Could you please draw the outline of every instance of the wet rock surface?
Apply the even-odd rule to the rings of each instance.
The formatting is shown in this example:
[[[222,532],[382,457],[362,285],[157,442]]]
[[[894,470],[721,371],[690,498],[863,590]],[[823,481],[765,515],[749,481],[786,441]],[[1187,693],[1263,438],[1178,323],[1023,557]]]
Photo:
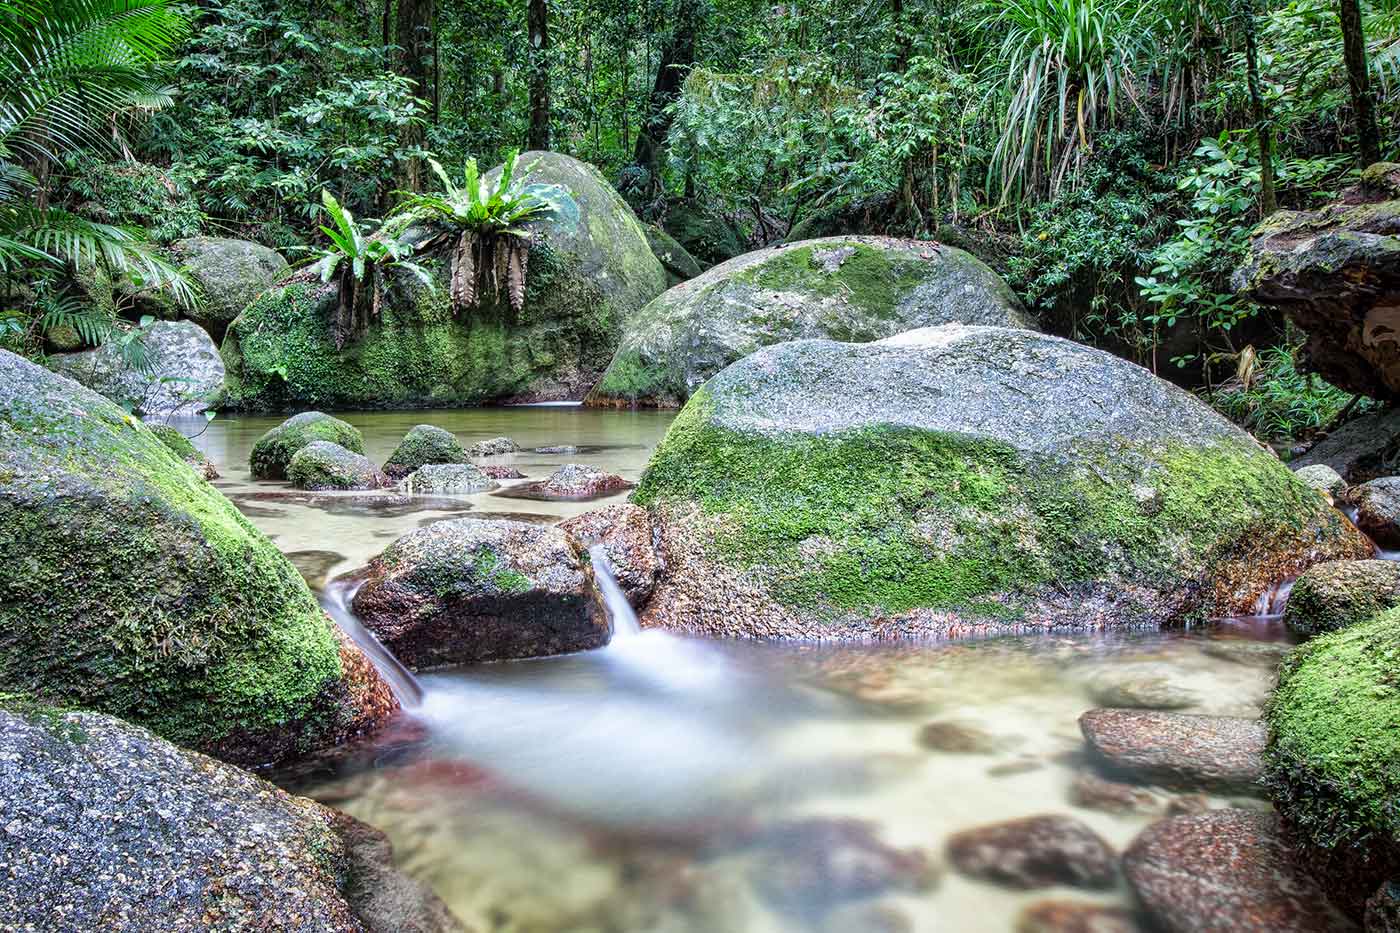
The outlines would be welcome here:
[[[1195,693],[1172,682],[1172,666],[1165,664],[1142,663],[1138,664],[1124,664],[1097,674],[1088,681],[1088,693],[1094,702],[1104,707],[1168,710],[1186,709],[1196,705],[1200,701]]]
[[[1131,845],[1123,857],[1124,872],[1132,889],[1160,929],[1169,933],[1336,933],[1354,928],[1327,903],[1326,897],[1294,857],[1272,814],[1240,810],[1219,810],[1208,813],[1167,819],[1149,826]]]
[[[1321,463],[1297,468],[1294,472],[1297,477],[1311,487],[1333,498],[1339,497],[1347,488],[1347,483],[1337,471],[1326,464]]]
[[[1340,474],[1347,483],[1359,483],[1394,472],[1394,467],[1400,464],[1400,409],[1391,408],[1385,411],[1367,414],[1348,422],[1318,442],[1291,465],[1298,469],[1317,464],[1326,465]]]
[[[1380,560],[1324,562],[1308,569],[1294,584],[1284,614],[1284,621],[1291,632],[1308,637],[1343,628],[1366,621],[1382,611],[1400,606],[1400,562]]]
[[[1080,727],[1094,759],[1109,769],[1151,783],[1186,790],[1261,796],[1262,757],[1267,736],[1263,723],[1245,718],[1134,710],[1095,709],[1080,716]]]
[[[653,545],[650,520],[645,510],[624,502],[588,512],[559,523],[559,527],[586,546],[602,544],[615,577],[631,605],[638,607],[645,603],[653,591],[660,567]]]
[[[1001,279],[972,255],[946,245],[882,237],[829,237],[744,253],[657,297],[629,323],[617,354],[597,386],[587,395],[586,404],[680,407],[704,381],[731,363],[763,347],[794,339],[823,338],[857,342],[876,340],[918,328],[950,323],[1033,327],[1033,321]]]
[[[388,846],[380,834],[311,801],[288,794],[242,770],[177,747],[140,728],[105,715],[39,709],[0,711],[0,821],[6,828],[0,850],[7,869],[0,873],[0,916],[15,929],[225,930],[332,931],[455,931],[461,929],[434,894],[393,869]]]
[[[927,750],[956,754],[973,754],[986,755],[1006,751],[1017,744],[1017,740],[1011,737],[997,735],[970,724],[948,720],[929,722],[918,731],[918,744]]]
[[[766,829],[760,843],[776,850],[770,858],[763,859],[758,883],[764,894],[778,904],[821,912],[840,902],[893,891],[912,893],[927,891],[935,885],[940,874],[937,865],[921,850],[895,848],[880,840],[869,825],[857,820],[823,819],[784,824]]]
[[[456,495],[471,494],[498,489],[500,484],[480,468],[470,463],[434,464],[421,467],[403,479],[397,487],[400,492],[412,495]]]
[[[196,414],[205,411],[210,401],[224,387],[225,367],[217,348],[208,334],[197,324],[187,321],[156,321],[145,327],[143,339],[152,368],[146,373],[133,368],[123,358],[119,341],[112,340],[95,349],[48,357],[49,368],[142,415]]]
[[[346,559],[343,554],[327,550],[303,550],[286,553],[286,557],[296,568],[313,591],[319,591],[323,589],[331,571]]]
[[[1018,918],[1015,933],[1140,933],[1143,929],[1133,911],[1123,908],[1070,900],[1045,900],[1029,905]]]
[[[596,467],[579,464],[565,464],[544,480],[513,486],[497,494],[505,497],[549,501],[588,501],[601,498],[634,488],[634,483],[615,474],[608,473]]]
[[[520,450],[516,442],[509,437],[502,436],[476,442],[467,447],[467,453],[473,457],[496,456],[516,452]]]
[[[468,462],[469,455],[452,432],[429,424],[421,424],[411,428],[383,466],[384,473],[398,481],[423,466],[431,464],[463,464]]]
[[[381,489],[391,486],[392,482],[371,459],[329,441],[313,441],[295,452],[287,467],[287,479],[295,488],[313,491],[344,490],[348,491]]]
[[[402,537],[361,572],[365,580],[352,603],[363,624],[404,664],[417,669],[492,660],[543,656],[595,648],[607,643],[609,630],[606,614],[592,592],[590,575],[569,537],[561,529],[513,521],[459,519],[436,522]]]
[[[1111,846],[1088,826],[1068,816],[1047,815],[1026,818],[965,830],[950,837],[947,846],[948,859],[959,872],[974,878],[1014,888],[1029,889],[1061,884],[1089,888],[1111,888],[1117,880],[1117,857]]]
[[[357,454],[364,454],[363,438],[360,432],[350,424],[317,411],[309,411],[293,416],[267,432],[256,442],[250,454],[250,469],[254,479],[285,479],[287,469],[294,455],[305,446],[316,441],[328,441]]]
[[[1400,476],[1390,476],[1369,481],[1348,491],[1346,501],[1356,509],[1356,525],[1383,548],[1394,549],[1400,548]]]
[[[1159,795],[1146,787],[1107,779],[1089,772],[1081,772],[1075,776],[1070,788],[1069,799],[1076,806],[1120,815],[1131,814],[1155,814],[1165,812],[1167,802]]]

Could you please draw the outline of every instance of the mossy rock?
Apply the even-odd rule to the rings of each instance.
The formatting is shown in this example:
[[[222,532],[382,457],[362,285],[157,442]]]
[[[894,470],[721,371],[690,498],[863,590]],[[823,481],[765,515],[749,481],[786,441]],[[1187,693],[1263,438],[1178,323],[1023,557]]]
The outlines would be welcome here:
[[[666,287],[666,273],[648,245],[645,232],[628,206],[593,167],[560,154],[532,152],[521,155],[518,171],[527,184],[551,184],[563,189],[556,212],[527,226],[536,237],[531,248],[523,311],[512,310],[504,294],[486,296],[481,304],[455,317],[450,308],[447,258],[426,252],[418,257],[434,274],[437,288],[429,289],[409,274],[391,274],[380,317],[341,350],[336,347],[332,322],[337,302],[337,288],[301,274],[260,297],[230,327],[221,349],[229,372],[222,407],[236,409],[454,407],[496,400],[580,399],[608,365],[627,321]]]
[[[1400,874],[1400,610],[1392,609],[1357,625],[1316,638],[1294,651],[1281,668],[1278,688],[1266,713],[1271,738],[1266,757],[1266,779],[1275,805],[1317,878],[1338,905],[1359,920],[1365,901],[1381,883]]]
[[[320,412],[312,411],[295,415],[264,434],[255,444],[250,454],[251,475],[256,479],[286,479],[288,466],[296,453],[304,447],[316,441],[329,441],[353,453],[364,454],[363,438],[361,432],[350,424]]]
[[[1338,630],[1369,620],[1382,611],[1400,606],[1400,563],[1381,560],[1326,561],[1308,569],[1294,583],[1284,611],[1284,621],[1290,632],[1307,637]]]
[[[419,468],[402,480],[397,487],[400,492],[411,495],[466,495],[498,489],[500,484],[472,463],[451,463],[447,464],[429,464]]]
[[[196,414],[205,411],[223,389],[225,370],[218,349],[205,331],[197,324],[187,321],[155,321],[144,328],[141,337],[150,367],[144,371],[133,368],[124,356],[119,340],[111,339],[95,349],[49,356],[46,361],[49,368],[142,415]]]
[[[699,276],[706,268],[670,235],[654,224],[645,224],[643,228],[653,253],[662,264],[667,274],[668,286],[673,286]]]
[[[191,466],[208,481],[220,477],[216,468],[193,444],[185,435],[171,425],[165,424],[149,424],[149,428],[168,449],[183,461]]]
[[[230,503],[136,419],[89,390],[8,353],[0,352],[0,548],[12,558],[0,583],[0,688],[54,704],[101,710],[141,724],[176,742],[242,764],[263,764],[329,746],[372,727],[395,706],[386,686],[366,660],[331,624],[294,568]]]
[[[207,330],[217,340],[222,338],[229,324],[259,295],[286,277],[290,271],[287,261],[273,249],[251,241],[216,237],[195,237],[176,241],[170,248],[172,260],[183,267],[198,288],[199,302],[186,313]]]
[[[422,424],[413,427],[404,437],[384,465],[384,472],[394,479],[401,479],[424,465],[433,464],[460,464],[469,462],[468,454],[456,437],[449,431],[432,425]]]
[[[694,258],[708,265],[722,263],[746,252],[747,247],[739,230],[726,218],[712,210],[693,201],[685,201],[669,205],[663,223],[663,230]]]
[[[294,487],[313,491],[336,490],[367,490],[383,488],[392,485],[392,481],[367,457],[328,441],[313,441],[297,451],[287,466],[287,478]]]
[[[713,635],[823,638],[931,635],[1163,624],[1245,612],[1268,586],[1322,559],[1367,556],[1370,544],[1318,495],[1252,439],[1192,396],[1117,356],[1024,329],[948,325],[865,345],[806,339],[761,350],[720,372],[688,402],[653,455],[633,500],[652,513],[665,573],[646,611],[645,623]]]
[[[872,341],[921,327],[950,323],[1034,327],[1008,286],[979,260],[961,250],[933,243],[878,237],[831,237],[751,252],[714,268],[652,301],[628,328],[612,364],[587,399],[588,404],[678,407],[706,380],[727,365],[765,346],[793,339],[822,338],[853,342]]]

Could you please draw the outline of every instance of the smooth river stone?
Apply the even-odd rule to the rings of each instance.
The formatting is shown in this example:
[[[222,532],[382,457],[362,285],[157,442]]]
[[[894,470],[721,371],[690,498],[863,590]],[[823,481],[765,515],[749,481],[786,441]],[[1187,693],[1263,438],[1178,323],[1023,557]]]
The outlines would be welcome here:
[[[1141,780],[1183,790],[1261,796],[1262,756],[1267,737],[1265,726],[1259,721],[1245,718],[1134,710],[1098,709],[1084,713],[1078,722],[1091,751],[1103,764]]]
[[[1153,824],[1140,834],[1124,855],[1123,866],[1129,885],[1163,933],[1330,933],[1355,929],[1327,903],[1321,889],[1294,859],[1290,848],[1281,836],[1275,814],[1231,809],[1171,818]]]
[[[1015,933],[1138,933],[1141,929],[1132,911],[1125,908],[1080,901],[1056,900],[1043,900],[1029,906],[1019,915]]]
[[[947,851],[950,862],[962,873],[971,877],[1019,889],[1030,889],[1062,884],[1097,889],[1112,887],[1117,878],[1117,857],[1111,846],[1089,827],[1072,817],[1061,815],[1041,815],[978,827],[954,834],[948,841]]]

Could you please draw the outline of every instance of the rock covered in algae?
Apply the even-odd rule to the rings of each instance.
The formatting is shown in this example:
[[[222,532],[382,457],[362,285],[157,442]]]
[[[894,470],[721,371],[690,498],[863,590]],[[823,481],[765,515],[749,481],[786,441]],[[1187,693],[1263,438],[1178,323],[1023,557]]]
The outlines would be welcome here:
[[[591,577],[572,540],[560,529],[515,521],[467,519],[441,520],[400,538],[368,566],[352,606],[363,622],[405,665],[419,669],[483,661],[551,655],[600,647],[609,639],[609,622],[593,591]]]
[[[177,747],[146,730],[105,715],[14,704],[0,711],[0,781],[6,789],[0,808],[6,839],[0,844],[7,870],[0,874],[0,915],[12,929],[114,930],[345,931],[445,933],[462,929],[435,895],[393,868],[387,841],[377,831],[307,799],[293,796],[238,768]]]
[[[1080,344],[1022,329],[949,325],[864,345],[804,339],[761,350],[720,372],[688,402],[653,455],[633,499],[651,513],[664,569],[643,623],[710,635],[821,638],[967,634],[1072,627],[1129,626],[1246,612],[1273,582],[1321,560],[1368,556],[1371,545],[1322,498],[1258,444],[1194,397],[1122,359]]]
[[[395,480],[399,480],[421,467],[430,464],[461,464],[469,462],[469,454],[450,431],[428,424],[421,424],[411,428],[385,463],[384,472]]]
[[[294,455],[305,446],[317,441],[328,441],[356,454],[364,454],[363,437],[359,430],[347,423],[318,411],[310,411],[295,415],[263,434],[255,444],[250,454],[250,470],[255,479],[287,479],[287,469]]]
[[[1368,620],[1384,610],[1400,606],[1400,562],[1381,560],[1331,561],[1315,565],[1303,573],[1293,585],[1284,612],[1284,623],[1295,635],[1312,636],[1344,628]]]
[[[28,694],[54,704],[91,708],[120,715],[177,742],[239,763],[262,764],[331,745],[376,726],[395,706],[387,687],[360,652],[331,624],[294,568],[228,501],[136,419],[89,390],[8,353],[0,352],[0,551],[13,557],[0,583],[0,691]]]
[[[151,430],[163,444],[206,479],[211,480],[220,477],[217,468],[202,452],[198,450],[184,434],[169,424],[149,424]]]
[[[230,326],[221,348],[228,370],[224,407],[261,410],[314,406],[351,408],[450,407],[501,399],[533,401],[581,398],[608,365],[627,320],[666,287],[666,273],[650,249],[641,223],[596,168],[558,153],[528,152],[520,155],[515,176],[527,185],[551,185],[556,210],[524,225],[532,235],[523,311],[515,312],[504,291],[487,293],[478,306],[454,315],[450,300],[448,257],[456,232],[443,230],[442,246],[416,256],[437,279],[431,290],[411,275],[390,273],[380,316],[341,350],[337,347],[332,321],[338,301],[336,286],[299,275],[260,296]]]
[[[392,481],[369,458],[329,441],[314,441],[296,452],[287,466],[287,479],[296,488],[314,491],[339,490],[369,490],[383,488],[392,485]]]
[[[1034,324],[1008,286],[989,268],[965,251],[935,243],[879,237],[850,236],[805,241],[747,253],[722,264],[656,298],[629,323],[617,353],[604,376],[585,400],[592,405],[641,405],[679,408],[704,381],[727,365],[765,346],[802,338],[824,338],[856,342],[876,340],[921,327],[952,323],[1030,327]]]

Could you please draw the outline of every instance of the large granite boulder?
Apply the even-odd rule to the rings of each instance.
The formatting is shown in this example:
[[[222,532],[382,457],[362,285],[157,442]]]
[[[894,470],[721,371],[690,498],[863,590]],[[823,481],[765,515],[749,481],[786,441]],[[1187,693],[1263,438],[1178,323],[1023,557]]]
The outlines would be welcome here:
[[[399,482],[397,489],[403,493],[413,495],[466,495],[498,489],[499,483],[480,468],[470,463],[450,463],[446,464],[429,464],[419,468]]]
[[[1365,903],[1382,882],[1400,877],[1400,610],[1389,610],[1368,621],[1317,637],[1295,650],[1281,667],[1278,688],[1265,715],[1271,732],[1266,758],[1266,781],[1275,805],[1312,872],[1336,903],[1359,920]]]
[[[262,293],[286,277],[291,270],[287,262],[276,250],[251,241],[216,237],[195,237],[174,242],[170,248],[171,258],[183,268],[196,285],[199,301],[186,314],[206,329],[216,339],[221,340],[229,324]]]
[[[263,434],[255,444],[250,453],[250,470],[254,479],[286,479],[289,465],[297,452],[316,441],[330,442],[356,454],[364,454],[362,433],[350,424],[320,412],[310,411],[293,416]]]
[[[593,590],[590,572],[570,538],[558,528],[513,521],[467,519],[441,520],[400,538],[362,572],[365,581],[354,597],[353,608],[363,623],[402,662],[415,670],[474,662],[549,655],[601,647],[609,638],[608,618]]]
[[[1368,480],[1393,473],[1400,468],[1400,409],[1392,408],[1384,411],[1369,413],[1346,423],[1317,443],[1291,464],[1296,470],[1319,465],[1332,468],[1349,484],[1362,483]]]
[[[336,286],[302,274],[257,299],[230,327],[221,349],[229,370],[225,408],[280,409],[312,406],[353,408],[458,406],[492,400],[580,399],[608,365],[627,322],[666,286],[666,275],[630,208],[593,167],[560,154],[529,152],[521,155],[516,175],[527,183],[559,185],[559,209],[528,226],[536,238],[530,251],[524,309],[516,313],[501,293],[455,317],[450,306],[447,255],[454,240],[448,231],[437,247],[416,257],[437,275],[437,288],[429,289],[411,275],[392,273],[380,317],[343,349],[337,349],[332,321],[338,300]]]
[[[1244,612],[1272,583],[1323,559],[1369,556],[1370,544],[1341,516],[1251,438],[1193,397],[1123,359],[1079,344],[1021,329],[952,325],[862,345],[805,339],[762,350],[720,372],[689,401],[654,454],[632,500],[652,512],[663,571],[642,623],[714,635],[836,637],[969,634],[1067,627],[1129,626]]]
[[[225,368],[217,348],[204,329],[190,321],[155,321],[146,326],[142,338],[150,364],[148,372],[135,369],[126,363],[117,340],[111,340],[95,349],[52,356],[47,361],[51,369],[142,415],[194,414],[204,411],[224,386]]]
[[[626,328],[621,346],[601,381],[587,397],[588,404],[680,407],[705,380],[726,366],[764,346],[807,337],[864,343],[922,327],[951,323],[1033,327],[1015,295],[995,273],[967,252],[933,243],[880,237],[831,237],[746,253],[670,290],[651,302]]]
[[[7,555],[7,570],[0,578],[0,692],[30,694],[42,701],[109,712],[146,726],[173,741],[241,764],[262,764],[331,745],[372,728],[395,708],[388,688],[364,657],[330,622],[291,563],[222,496],[136,419],[94,393],[9,353],[0,352],[0,551]]]
[[[392,867],[387,840],[377,831],[305,798],[295,797],[241,769],[177,747],[146,730],[105,715],[22,705],[0,712],[0,823],[5,826],[0,908],[6,928],[18,930],[188,930],[419,933],[462,929],[436,896]]]
[[[1382,611],[1400,606],[1400,562],[1383,560],[1326,561],[1309,568],[1293,584],[1284,613],[1284,624],[1295,634],[1307,637],[1341,629],[1370,619]]]
[[[1255,230],[1246,262],[1235,274],[1235,286],[1255,302],[1279,308],[1309,335],[1307,349],[1310,365],[1327,380],[1349,391],[1383,399],[1400,399],[1400,165],[1380,162],[1363,172],[1361,183],[1343,193],[1340,200],[1316,212],[1278,211]]]

